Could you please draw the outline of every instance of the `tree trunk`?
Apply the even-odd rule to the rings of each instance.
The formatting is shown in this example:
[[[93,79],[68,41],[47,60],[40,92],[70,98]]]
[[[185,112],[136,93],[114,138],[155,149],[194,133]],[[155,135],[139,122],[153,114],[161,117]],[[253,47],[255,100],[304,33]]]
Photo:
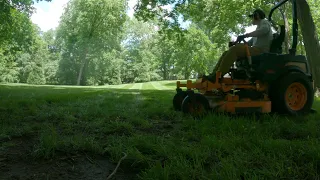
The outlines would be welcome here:
[[[166,64],[164,62],[163,65],[163,79],[166,80],[167,80],[168,77],[167,74],[168,73]]]
[[[87,59],[86,58],[87,54],[87,50],[86,48],[83,60],[80,66],[80,68],[77,81],[77,86],[79,86],[80,85],[83,74],[83,72],[84,68],[87,63],[86,64]]]
[[[81,64],[78,76],[77,82],[77,86],[81,85],[80,84],[83,72],[85,62],[81,62],[83,63]]]
[[[88,61],[87,55],[86,57],[83,69],[81,78],[80,83],[80,87],[81,85],[83,86],[87,85],[87,81],[88,73],[89,59]]]
[[[285,37],[284,48],[285,46],[285,53],[289,54],[287,53],[289,53],[290,45],[290,28],[287,16],[285,10],[285,8],[280,8],[280,11],[284,20],[286,32]]]
[[[297,0],[297,14],[303,37],[304,41],[304,45],[305,47],[308,60],[310,66],[312,71],[313,77],[315,84],[316,87],[319,87],[320,83],[320,47],[316,29],[309,6],[306,0]]]
[[[190,75],[189,68],[187,65],[185,68],[185,72],[184,75],[185,73],[185,78],[186,80],[189,79]]]

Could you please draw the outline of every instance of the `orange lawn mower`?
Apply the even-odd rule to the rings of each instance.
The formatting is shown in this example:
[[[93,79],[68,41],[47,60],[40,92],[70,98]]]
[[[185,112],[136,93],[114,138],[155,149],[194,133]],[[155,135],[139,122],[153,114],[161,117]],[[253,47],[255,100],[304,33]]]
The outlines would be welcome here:
[[[203,78],[198,79],[195,83],[188,79],[186,85],[177,80],[177,93],[173,99],[173,105],[175,110],[181,111],[186,114],[197,116],[205,114],[210,111],[236,114],[241,113],[269,113],[274,112],[295,115],[307,114],[313,111],[312,107],[314,100],[314,88],[312,74],[306,57],[302,55],[296,55],[297,35],[298,37],[296,0],[292,0],[293,14],[293,44],[289,54],[282,54],[282,46],[285,35],[285,26],[280,25],[280,33],[275,33],[270,49],[271,52],[251,57],[249,51],[247,42],[243,40],[246,47],[247,57],[238,59],[230,69],[229,73],[229,77],[221,77],[221,72],[216,72],[216,78],[214,82]],[[273,7],[269,15],[268,19],[271,23],[272,12],[289,0],[283,0]],[[231,41],[228,46],[235,45]],[[181,90],[185,87],[186,91]]]

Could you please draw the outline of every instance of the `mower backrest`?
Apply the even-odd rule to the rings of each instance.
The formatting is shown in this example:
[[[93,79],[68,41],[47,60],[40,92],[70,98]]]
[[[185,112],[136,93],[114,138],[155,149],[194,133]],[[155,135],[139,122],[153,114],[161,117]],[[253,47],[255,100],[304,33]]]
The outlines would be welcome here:
[[[282,45],[284,41],[285,35],[285,27],[284,25],[280,25],[280,34],[277,33],[273,34],[273,38],[270,48],[270,53],[273,53],[282,54]]]

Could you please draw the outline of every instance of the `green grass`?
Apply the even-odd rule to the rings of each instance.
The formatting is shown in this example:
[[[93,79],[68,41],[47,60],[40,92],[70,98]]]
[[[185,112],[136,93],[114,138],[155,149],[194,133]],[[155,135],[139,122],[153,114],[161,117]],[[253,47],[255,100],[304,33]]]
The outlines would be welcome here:
[[[134,172],[137,178],[146,179],[238,179],[242,176],[246,179],[319,179],[320,165],[320,130],[320,123],[318,114],[302,118],[292,118],[267,115],[259,119],[252,117],[231,117],[215,115],[210,115],[201,120],[195,120],[172,110],[172,99],[175,93],[175,81],[145,83],[137,85],[94,87],[41,86],[15,85],[0,85],[0,103],[0,135],[1,151],[5,152],[16,145],[6,140],[18,137],[33,138],[35,143],[27,156],[31,156],[36,160],[44,159],[49,161],[59,156],[58,152],[73,153],[87,152],[108,157],[115,165],[125,152],[129,155],[121,164],[121,168],[126,172]],[[320,111],[320,101],[318,98],[313,106]]]

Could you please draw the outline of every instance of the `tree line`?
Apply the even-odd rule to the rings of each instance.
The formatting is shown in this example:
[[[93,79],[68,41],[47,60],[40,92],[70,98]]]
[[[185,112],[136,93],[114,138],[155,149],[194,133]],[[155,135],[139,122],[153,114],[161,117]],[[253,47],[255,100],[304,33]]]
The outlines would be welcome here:
[[[96,85],[115,84],[193,78],[200,74],[206,74],[210,73],[222,52],[226,50],[232,34],[240,34],[244,32],[244,27],[237,24],[248,25],[250,21],[245,15],[251,13],[255,7],[250,3],[244,3],[239,6],[236,1],[200,1],[188,3],[177,1],[172,11],[164,10],[161,5],[167,5],[165,1],[142,4],[137,5],[134,19],[125,14],[129,4],[126,0],[70,0],[61,16],[59,27],[43,32],[30,20],[30,16],[33,12],[32,5],[33,0],[15,1],[4,1],[0,5],[3,9],[0,13],[0,19],[3,23],[0,29],[0,82],[9,83],[15,83],[69,85]],[[290,27],[291,7],[286,5],[275,16],[275,20]],[[273,2],[257,0],[253,2],[268,13]],[[317,1],[310,1],[311,12],[318,26],[320,14],[316,11]],[[180,16],[192,21],[190,25],[186,30],[177,22]],[[306,54],[302,34],[299,38],[298,53]],[[290,45],[290,31],[289,29],[285,45],[286,52]],[[286,21],[282,22],[283,17]]]

